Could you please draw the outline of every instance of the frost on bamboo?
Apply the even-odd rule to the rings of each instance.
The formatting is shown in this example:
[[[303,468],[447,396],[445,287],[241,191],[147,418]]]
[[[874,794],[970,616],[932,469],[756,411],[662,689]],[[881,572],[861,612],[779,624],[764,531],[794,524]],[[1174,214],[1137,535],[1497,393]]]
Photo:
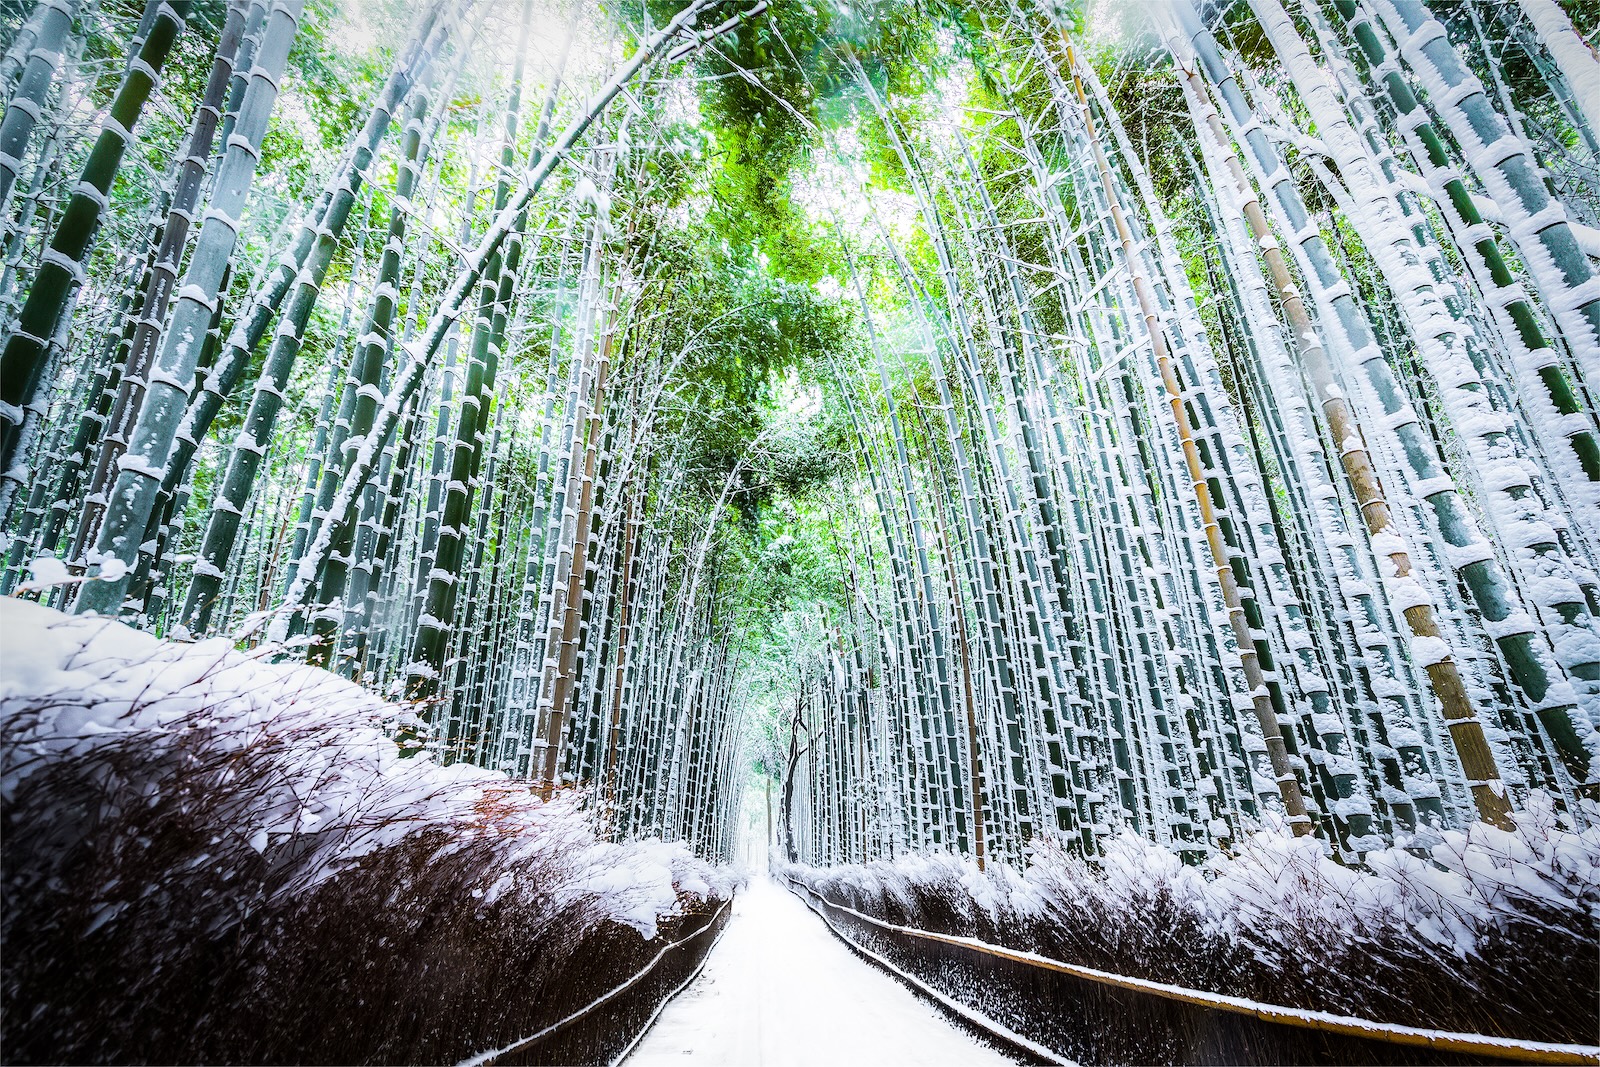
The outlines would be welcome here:
[[[51,0],[20,28],[0,64],[0,210],[5,212],[0,430],[5,589],[184,640],[222,635],[336,672],[416,708],[393,732],[408,752],[505,771],[545,798],[578,788],[605,834],[679,836],[725,859],[751,763],[776,789],[789,855],[824,866],[940,849],[1021,868],[1045,838],[1088,858],[1125,832],[1198,863],[1272,825],[1349,864],[1388,846],[1421,847],[1478,819],[1510,829],[1530,804],[1581,830],[1600,791],[1600,433],[1593,392],[1600,332],[1600,164],[1589,32],[1551,1],[1427,6],[1419,0],[1139,4],[1113,18],[1031,0],[941,10],[694,0],[593,20],[571,5],[438,0],[364,41],[301,0],[236,0],[187,23],[191,4],[154,0],[141,15]]]

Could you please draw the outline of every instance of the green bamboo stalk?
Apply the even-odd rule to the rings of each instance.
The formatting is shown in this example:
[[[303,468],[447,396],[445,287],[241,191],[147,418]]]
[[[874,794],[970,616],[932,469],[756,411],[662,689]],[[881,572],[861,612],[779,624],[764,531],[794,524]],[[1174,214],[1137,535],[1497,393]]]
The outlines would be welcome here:
[[[193,0],[151,0],[147,10],[152,25],[125,72],[70,200],[50,240],[48,250],[0,352],[0,470],[8,470],[17,463],[24,408],[33,402],[44,383],[48,346],[76,288],[82,283],[84,268],[108,201],[112,183],[132,141],[134,128],[159,79],[160,72],[185,24]]]

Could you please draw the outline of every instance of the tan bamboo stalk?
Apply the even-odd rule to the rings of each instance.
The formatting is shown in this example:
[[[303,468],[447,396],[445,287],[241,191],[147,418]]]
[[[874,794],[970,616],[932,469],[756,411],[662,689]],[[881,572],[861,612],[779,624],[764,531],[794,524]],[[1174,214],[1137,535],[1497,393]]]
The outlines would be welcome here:
[[[1390,508],[1372,462],[1358,421],[1338,385],[1283,253],[1272,236],[1269,223],[1195,69],[1180,58],[1180,76],[1198,118],[1223,150],[1222,155],[1240,196],[1251,232],[1261,247],[1299,353],[1301,365],[1312,384],[1333,440],[1339,443],[1340,460],[1358,504],[1375,552],[1388,558],[1394,567],[1391,591],[1402,593],[1398,603],[1414,638],[1433,651],[1423,665],[1440,705],[1482,821],[1504,828],[1512,826],[1509,804],[1494,757],[1455,661],[1447,647],[1433,609],[1413,577],[1411,556],[1392,521]]]
[[[615,803],[616,767],[622,722],[622,704],[630,628],[631,595],[635,546],[638,534],[637,497],[631,494],[628,498],[626,519],[624,520],[621,572],[617,596],[619,601],[619,625],[610,715],[609,735],[606,760],[606,783],[608,808]]]
[[[1101,182],[1108,201],[1121,248],[1167,393],[1197,503],[1250,694],[1289,823],[1296,836],[1310,834],[1314,827],[1306,809],[1302,788],[1293,770],[1245,613],[1239,586],[1224,545],[1168,345],[1161,312],[1140,261],[1083,86],[1076,70],[1076,56],[1070,39],[1063,30],[1060,37]]]
[[[604,334],[596,373],[593,398],[588,411],[589,422],[571,563],[552,702],[547,721],[546,743],[540,780],[540,792],[547,800],[554,788],[561,755],[562,728],[565,718],[566,705],[572,689],[591,519],[594,505],[595,467],[603,417],[603,401],[616,324],[613,319]]]
[[[947,534],[942,494],[934,493],[939,545],[952,606],[951,621],[956,634],[962,672],[965,717],[970,767],[970,792],[972,808],[974,856],[979,870],[985,870],[985,838],[983,810],[987,803],[983,784],[970,648],[966,628],[966,610]]]

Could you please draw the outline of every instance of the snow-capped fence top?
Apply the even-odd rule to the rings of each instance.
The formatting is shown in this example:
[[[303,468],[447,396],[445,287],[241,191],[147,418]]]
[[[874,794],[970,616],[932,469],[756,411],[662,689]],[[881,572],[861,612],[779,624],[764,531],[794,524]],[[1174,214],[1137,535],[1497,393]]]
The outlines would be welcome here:
[[[107,619],[68,616],[15,598],[0,598],[4,653],[0,676],[0,799],[16,802],[32,778],[70,760],[94,766],[96,756],[133,746],[153,775],[142,784],[146,802],[157,803],[164,784],[182,789],[181,776],[153,776],[168,751],[213,764],[237,760],[254,789],[221,806],[229,821],[214,830],[268,858],[283,857],[294,868],[276,879],[279,893],[300,894],[374,853],[429,830],[446,831],[438,854],[487,843],[507,872],[528,864],[557,861],[587,874],[566,884],[566,892],[595,895],[609,914],[653,938],[658,916],[675,913],[680,891],[702,897],[729,895],[729,877],[694,859],[683,845],[648,842],[623,846],[597,841],[572,795],[543,804],[525,786],[499,773],[465,764],[441,765],[426,755],[404,758],[390,732],[415,720],[408,707],[383,701],[355,684],[303,664],[270,662],[268,648],[241,654],[222,638],[193,644],[169,643]],[[480,887],[480,903],[491,903],[517,880],[509,873]],[[109,785],[128,770],[109,760],[94,771]]]

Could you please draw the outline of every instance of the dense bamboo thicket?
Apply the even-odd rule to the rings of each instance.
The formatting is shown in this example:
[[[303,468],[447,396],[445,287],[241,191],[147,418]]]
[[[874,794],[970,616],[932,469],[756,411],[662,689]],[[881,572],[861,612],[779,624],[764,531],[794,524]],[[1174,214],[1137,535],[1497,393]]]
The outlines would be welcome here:
[[[750,765],[774,782],[789,858],[823,866],[940,849],[1021,866],[1041,836],[1087,858],[1127,830],[1198,862],[1265,826],[1312,837],[1341,862],[1481,820],[1508,829],[1538,792],[1565,827],[1591,825],[1600,795],[1600,430],[1592,388],[1600,345],[1600,72],[1592,11],[1552,0],[1256,0],[1120,4],[692,0],[616,8],[541,1],[41,0],[0,25],[0,208],[4,222],[0,433],[5,591],[187,640],[216,635],[324,667],[417,707],[402,746],[507,772],[543,797],[576,787],[604,833],[686,839],[707,858],[728,859]]]
[[[1594,556],[1600,470],[1591,379],[1600,345],[1595,136],[1582,100],[1595,86],[1592,24],[1575,26],[1556,3],[1252,2],[1198,6],[1180,3],[1064,9],[1018,3],[964,11],[956,33],[969,50],[914,97],[856,71],[848,117],[817,129],[812,188],[831,214],[865,336],[864,365],[834,379],[855,436],[853,487],[862,517],[845,527],[834,602],[794,622],[798,651],[771,760],[783,768],[789,857],[813,864],[856,863],[932,849],[1023,863],[1041,834],[1092,857],[1109,837],[1131,830],[1196,862],[1234,846],[1247,828],[1275,822],[1349,862],[1390,843],[1429,845],[1445,827],[1513,824],[1532,791],[1548,794],[1569,825],[1595,818],[1600,669]]]
[[[595,787],[615,834],[684,837],[709,856],[726,858],[743,777],[730,648],[738,581],[718,565],[724,524],[759,432],[727,366],[770,357],[732,345],[751,309],[812,314],[780,281],[717,259],[682,208],[699,137],[683,119],[682,60],[763,9],[701,2],[644,25],[608,22],[527,2],[308,9],[297,2],[41,6],[8,42],[17,70],[5,119],[48,117],[7,144],[11,184],[4,314],[6,586],[70,611],[108,613],[181,640],[220,634],[250,646],[262,640],[418,706],[421,725],[401,730],[402,744],[530,778],[545,798],[560,785]],[[727,418],[703,420],[704,406],[721,403]]]

